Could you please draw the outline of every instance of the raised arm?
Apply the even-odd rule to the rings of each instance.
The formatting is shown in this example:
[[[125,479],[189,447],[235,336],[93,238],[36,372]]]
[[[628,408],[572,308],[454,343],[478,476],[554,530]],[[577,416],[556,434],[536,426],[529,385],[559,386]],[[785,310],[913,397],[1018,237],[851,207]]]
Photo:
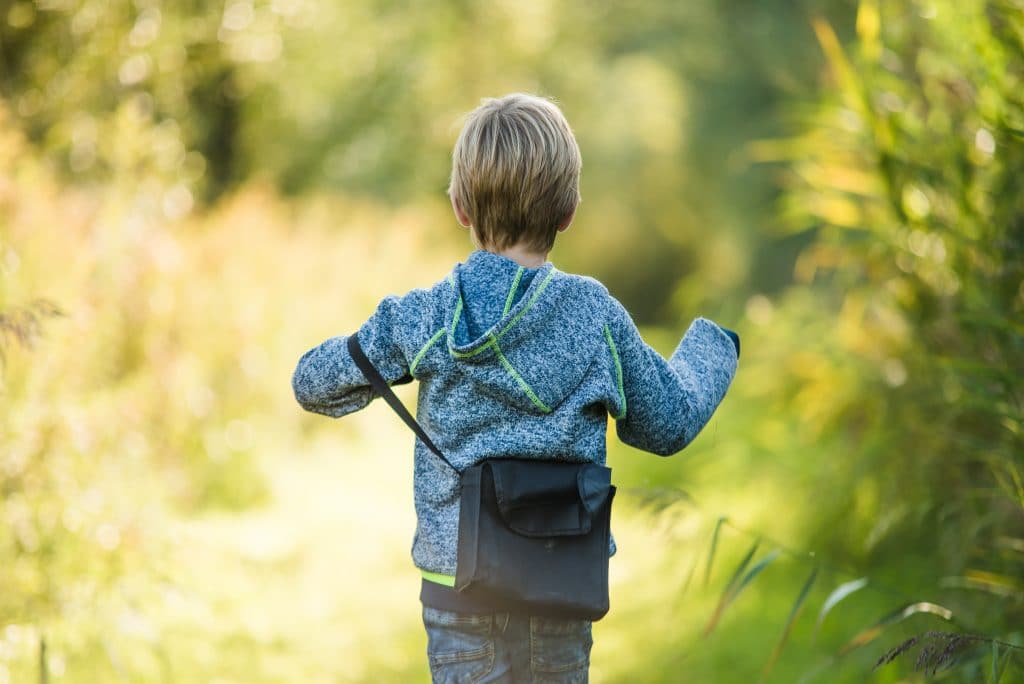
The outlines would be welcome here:
[[[291,379],[296,401],[307,410],[333,417],[339,417],[363,408],[376,396],[363,375],[353,361],[346,347],[347,336],[332,337],[305,353],[300,359]],[[414,309],[409,300],[416,298],[417,293],[411,293],[404,298],[388,297],[382,301],[373,315],[358,331],[360,345],[370,360],[389,384],[396,384],[407,376],[409,367],[403,342],[407,339],[411,322],[408,315],[402,315]]]
[[[692,323],[671,357],[667,360],[644,342],[628,314],[621,306],[616,306],[609,328],[617,349],[622,369],[623,393],[626,401],[625,416],[617,420],[617,434],[622,441],[638,448],[661,455],[670,455],[681,450],[692,441],[708,421],[723,398],[736,372],[738,357],[738,338],[735,342],[726,331],[707,319],[697,318]]]

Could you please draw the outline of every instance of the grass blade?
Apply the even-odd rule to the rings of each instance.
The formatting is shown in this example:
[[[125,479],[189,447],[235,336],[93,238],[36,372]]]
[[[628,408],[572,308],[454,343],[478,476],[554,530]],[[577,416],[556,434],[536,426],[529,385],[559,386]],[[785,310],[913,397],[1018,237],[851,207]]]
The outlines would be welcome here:
[[[746,570],[757,550],[760,542],[755,542],[744,557],[734,572],[729,582],[726,586],[704,632],[707,637],[716,627],[725,609],[733,602],[740,592],[776,558],[780,555],[778,550],[774,550],[748,570]]]
[[[704,635],[707,636],[715,627],[721,616],[722,612],[731,600],[733,588],[738,582],[744,571],[749,564],[759,545],[759,542],[755,542],[740,562],[726,586],[721,596],[714,612],[710,619],[708,624],[705,629]],[[716,535],[718,530],[716,526]]]
[[[636,502],[638,508],[646,510],[652,514],[659,514],[681,504],[688,504],[693,505],[694,501],[692,496],[685,490],[674,487],[658,486],[626,489],[622,492],[632,497]]]
[[[756,553],[760,543],[759,541],[755,541],[743,558],[731,577],[722,595],[728,595],[738,583],[747,567]]]
[[[868,582],[867,576],[841,584],[827,598],[818,614],[815,630],[816,636],[825,618],[832,609],[840,602],[851,594],[867,586]]]
[[[685,594],[689,587],[695,574],[699,561],[698,559],[694,559],[694,561],[691,566],[686,576],[684,583],[679,591],[679,595],[682,596]]]
[[[1003,643],[1002,646],[1006,647],[1003,651],[1002,655],[997,659],[1000,643],[995,640],[992,641],[993,656],[992,671],[993,679],[992,684],[999,684],[1002,675],[1006,672],[1006,668],[1013,656],[1015,648],[1020,648]]]
[[[781,554],[778,549],[772,551],[750,569],[735,588],[733,592],[733,599],[737,595],[758,575],[772,562]]]
[[[839,654],[843,655],[872,641],[889,625],[899,622],[912,615],[922,613],[927,613],[939,616],[946,620],[951,620],[953,616],[952,611],[933,603],[927,602],[918,602],[901,608],[888,614],[872,625],[864,629],[856,635],[840,649]]]
[[[47,643],[45,637],[41,637],[39,644],[39,678],[40,684],[47,684],[49,680],[47,652]]]
[[[717,520],[712,537],[709,553],[705,570],[704,585],[706,587],[709,581],[712,565],[717,548],[720,532],[723,525],[727,519],[723,516]]]
[[[781,636],[772,653],[764,669],[764,676],[767,676],[773,668],[786,642],[787,642],[796,619],[801,611],[806,600],[816,580],[819,570],[818,566],[815,566],[806,580],[797,597],[788,617]]]
[[[1012,599],[1018,600],[1024,597],[1024,587],[1012,577],[982,570],[969,569],[961,576],[946,577],[941,580],[941,586],[957,587],[977,590]]]

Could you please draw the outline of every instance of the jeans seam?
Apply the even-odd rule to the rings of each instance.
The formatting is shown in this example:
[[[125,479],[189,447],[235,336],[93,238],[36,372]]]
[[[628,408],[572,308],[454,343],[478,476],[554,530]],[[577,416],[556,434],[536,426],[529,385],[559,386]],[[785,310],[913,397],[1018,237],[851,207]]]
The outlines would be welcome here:
[[[578,671],[590,663],[588,657],[570,664],[554,667],[541,667],[531,659],[531,667],[535,673],[548,674],[554,674]]]
[[[475,628],[488,634],[492,633],[494,625],[494,616],[488,615],[464,615],[449,611],[444,611],[437,609],[425,608],[424,616],[428,610],[433,610],[438,617],[437,621],[428,626],[438,626],[444,628],[454,628],[458,629]],[[427,625],[426,620],[423,624]]]
[[[493,656],[494,649],[489,641],[485,646],[475,649],[467,651],[441,652],[441,653],[429,654],[430,659],[440,665],[454,664],[478,660],[484,656]]]

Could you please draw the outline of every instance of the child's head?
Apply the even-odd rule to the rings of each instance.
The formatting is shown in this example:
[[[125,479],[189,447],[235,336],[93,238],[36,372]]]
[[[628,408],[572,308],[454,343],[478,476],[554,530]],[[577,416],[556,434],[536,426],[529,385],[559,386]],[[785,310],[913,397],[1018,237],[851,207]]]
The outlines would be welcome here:
[[[496,99],[487,99],[469,114],[453,150],[453,163],[449,194],[461,221],[471,224],[475,243],[486,249],[502,249],[517,245],[545,253],[552,249],[557,231],[568,227],[579,201],[580,151],[568,123],[556,104],[543,98],[519,93]]]

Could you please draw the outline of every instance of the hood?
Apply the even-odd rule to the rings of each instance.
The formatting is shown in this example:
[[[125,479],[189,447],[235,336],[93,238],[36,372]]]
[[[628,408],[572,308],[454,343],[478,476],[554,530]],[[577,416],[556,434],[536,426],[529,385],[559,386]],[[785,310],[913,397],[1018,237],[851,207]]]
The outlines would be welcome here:
[[[603,328],[608,304],[607,292],[597,281],[560,272],[549,262],[536,269],[527,269],[504,257],[478,250],[449,275],[449,296],[445,306],[449,322],[447,337],[448,350],[461,372],[485,394],[524,411],[540,414],[552,412],[580,384],[599,353],[606,352]]]

